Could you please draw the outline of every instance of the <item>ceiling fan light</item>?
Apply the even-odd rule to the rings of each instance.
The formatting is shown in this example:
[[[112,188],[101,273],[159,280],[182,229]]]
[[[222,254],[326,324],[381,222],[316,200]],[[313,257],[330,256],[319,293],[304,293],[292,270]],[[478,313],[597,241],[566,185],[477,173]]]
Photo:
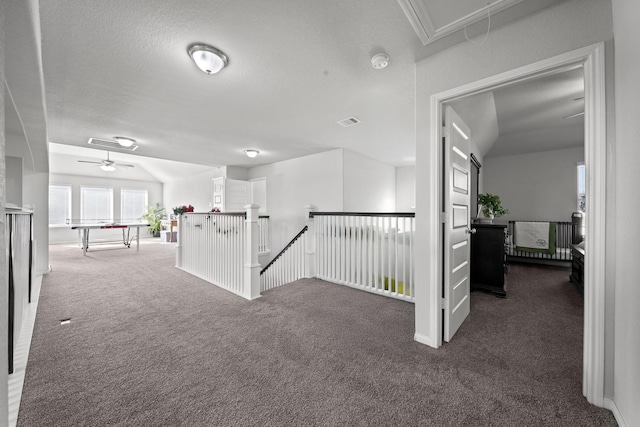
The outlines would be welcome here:
[[[122,146],[127,148],[132,146],[136,141],[136,140],[131,138],[119,136],[114,137],[114,138],[118,144]]]
[[[116,168],[112,165],[108,164],[104,164],[100,166],[100,170],[101,169],[104,171],[111,172],[116,170]]]
[[[198,67],[207,74],[216,74],[227,65],[228,59],[226,55],[219,50],[209,45],[198,43],[188,46],[188,53]]]
[[[252,158],[255,158],[259,153],[259,151],[257,150],[251,149],[247,149],[246,151],[245,149],[245,153],[248,157]]]

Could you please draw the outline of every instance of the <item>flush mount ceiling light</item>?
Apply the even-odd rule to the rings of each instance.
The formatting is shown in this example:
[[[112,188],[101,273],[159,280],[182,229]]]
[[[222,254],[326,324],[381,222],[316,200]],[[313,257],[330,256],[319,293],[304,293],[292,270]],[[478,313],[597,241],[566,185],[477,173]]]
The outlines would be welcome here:
[[[253,158],[255,158],[259,153],[259,151],[258,150],[250,149],[246,149],[248,150],[244,150],[244,151],[248,157]]]
[[[390,60],[389,56],[385,53],[381,53],[374,55],[371,60],[372,65],[374,69],[382,69],[388,66]]]
[[[217,73],[228,64],[228,59],[226,55],[219,50],[211,46],[200,43],[193,43],[188,48],[188,54],[202,71],[208,74],[213,74]]]
[[[127,148],[132,146],[136,141],[136,140],[131,138],[120,136],[115,136],[114,138],[119,145]]]

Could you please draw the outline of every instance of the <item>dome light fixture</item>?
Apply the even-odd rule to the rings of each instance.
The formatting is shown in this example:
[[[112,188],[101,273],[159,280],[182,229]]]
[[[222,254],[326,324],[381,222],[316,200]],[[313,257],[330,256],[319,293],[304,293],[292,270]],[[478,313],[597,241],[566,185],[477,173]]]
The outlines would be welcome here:
[[[104,171],[111,172],[116,170],[115,166],[112,165],[114,164],[104,164],[100,166],[100,170],[101,169]]]
[[[189,46],[187,50],[189,55],[200,69],[207,74],[215,74],[217,73],[228,64],[228,58],[223,52],[211,46],[201,43],[194,43]]]
[[[249,157],[251,158],[255,158],[259,153],[259,151],[254,149],[246,149],[248,150],[244,150],[245,154]]]
[[[127,137],[119,136],[115,136],[114,138],[119,145],[126,148],[131,147],[136,141],[137,140]]]
[[[386,68],[389,64],[390,60],[389,56],[385,53],[378,53],[372,57],[371,62],[374,69],[381,69]]]

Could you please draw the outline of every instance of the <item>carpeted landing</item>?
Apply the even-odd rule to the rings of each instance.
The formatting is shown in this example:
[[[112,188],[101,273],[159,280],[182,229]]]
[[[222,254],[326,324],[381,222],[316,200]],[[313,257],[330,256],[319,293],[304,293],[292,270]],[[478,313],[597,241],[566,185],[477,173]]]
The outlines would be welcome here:
[[[611,412],[589,405],[581,393],[583,300],[568,279],[568,270],[554,267],[510,265],[507,299],[476,292],[472,294],[472,312],[452,341],[437,350],[414,342],[414,305],[309,278],[265,292],[259,300],[249,302],[175,268],[175,246],[168,244],[143,244],[138,252],[126,249],[90,251],[84,258],[78,248],[51,246],[52,272],[44,278],[18,422],[18,426],[296,426],[313,425],[412,426],[416,425],[573,426],[616,425]]]

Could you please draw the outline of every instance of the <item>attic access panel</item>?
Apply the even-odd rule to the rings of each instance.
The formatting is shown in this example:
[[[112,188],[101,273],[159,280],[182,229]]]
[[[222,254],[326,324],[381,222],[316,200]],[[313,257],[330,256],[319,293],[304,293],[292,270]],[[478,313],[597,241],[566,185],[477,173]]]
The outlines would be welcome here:
[[[475,23],[488,18],[489,14],[494,15],[524,1],[522,0],[496,0],[489,3],[485,0],[459,0],[454,2],[442,0],[397,0],[424,46]]]

